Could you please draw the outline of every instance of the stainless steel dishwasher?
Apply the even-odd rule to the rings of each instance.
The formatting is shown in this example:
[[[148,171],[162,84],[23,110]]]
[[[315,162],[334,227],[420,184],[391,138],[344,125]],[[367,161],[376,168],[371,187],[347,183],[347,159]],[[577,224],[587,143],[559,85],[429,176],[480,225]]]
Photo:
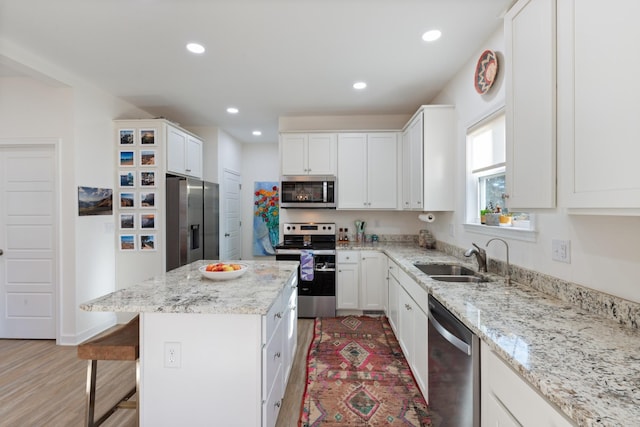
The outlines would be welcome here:
[[[429,295],[429,306],[428,349],[429,356],[428,365],[428,390],[429,406],[434,427],[480,427],[480,373],[479,359],[480,345],[479,338],[474,334],[436,299]]]

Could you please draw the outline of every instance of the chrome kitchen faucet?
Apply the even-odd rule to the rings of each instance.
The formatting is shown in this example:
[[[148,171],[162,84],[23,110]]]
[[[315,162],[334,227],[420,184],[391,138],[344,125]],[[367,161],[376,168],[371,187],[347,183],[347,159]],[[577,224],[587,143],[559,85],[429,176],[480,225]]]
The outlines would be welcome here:
[[[465,257],[470,257],[471,255],[475,255],[478,263],[478,272],[487,272],[487,266],[486,251],[474,243],[471,244],[475,247],[470,248],[464,253]]]
[[[500,238],[493,238],[488,241],[487,240],[486,246],[488,246],[490,242],[496,240],[500,241],[504,243],[506,248],[506,273],[505,282],[508,286],[509,285],[511,284],[510,271],[509,252],[509,248],[508,243],[504,240]]]

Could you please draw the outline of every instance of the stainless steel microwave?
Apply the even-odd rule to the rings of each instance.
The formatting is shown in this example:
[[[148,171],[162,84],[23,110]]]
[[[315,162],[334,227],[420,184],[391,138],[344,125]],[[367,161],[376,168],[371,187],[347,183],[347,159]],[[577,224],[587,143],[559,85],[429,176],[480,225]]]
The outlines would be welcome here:
[[[337,188],[335,176],[319,176],[304,175],[300,176],[281,176],[280,203],[280,207],[285,208],[312,208],[335,209],[337,201]]]

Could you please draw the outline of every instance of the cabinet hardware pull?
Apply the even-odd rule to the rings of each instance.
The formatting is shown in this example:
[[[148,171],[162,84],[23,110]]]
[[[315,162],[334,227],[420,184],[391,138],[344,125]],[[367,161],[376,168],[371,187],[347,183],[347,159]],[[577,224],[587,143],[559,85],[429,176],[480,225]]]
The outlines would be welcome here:
[[[279,408],[281,406],[281,402],[279,401],[277,401],[274,405],[274,407]]]
[[[409,304],[405,304],[405,308],[408,310],[411,310],[412,308]]]
[[[3,255],[3,251],[4,250],[0,249],[0,256]]]
[[[278,318],[282,318],[282,314],[283,313],[279,312],[275,314],[274,317]]]
[[[275,358],[279,358],[281,357],[281,353],[279,352],[278,352],[274,354],[274,360]]]

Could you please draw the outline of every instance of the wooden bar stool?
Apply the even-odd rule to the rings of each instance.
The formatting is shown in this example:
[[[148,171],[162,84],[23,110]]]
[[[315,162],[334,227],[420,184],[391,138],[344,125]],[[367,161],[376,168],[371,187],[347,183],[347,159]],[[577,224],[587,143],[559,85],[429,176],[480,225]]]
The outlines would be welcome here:
[[[80,359],[88,360],[86,395],[86,427],[92,427],[100,425],[119,408],[136,409],[136,419],[138,419],[138,401],[128,400],[138,391],[139,379],[139,315],[126,324],[116,326],[105,333],[90,339],[79,345],[77,352]],[[112,407],[98,420],[94,421],[97,366],[98,360],[136,361],[136,385],[117,403]]]

